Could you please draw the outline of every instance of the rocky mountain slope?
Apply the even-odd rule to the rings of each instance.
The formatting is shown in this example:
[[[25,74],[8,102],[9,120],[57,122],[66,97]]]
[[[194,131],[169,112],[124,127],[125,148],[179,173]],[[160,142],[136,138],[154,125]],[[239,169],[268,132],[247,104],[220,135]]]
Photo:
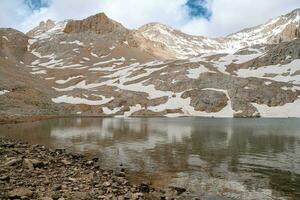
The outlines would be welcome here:
[[[151,23],[141,27],[138,31],[146,38],[152,41],[159,42],[166,46],[166,51],[175,54],[177,58],[186,58],[204,53],[208,53],[212,52],[217,53],[233,53],[242,48],[255,45],[276,44],[285,41],[291,41],[300,37],[300,31],[299,27],[300,23],[300,9],[296,9],[290,13],[271,20],[264,24],[254,27],[245,29],[239,32],[230,35],[226,37],[216,38],[209,38],[201,36],[194,36],[188,35],[165,25],[157,23]]]
[[[25,34],[12,29],[0,29],[0,116],[21,115],[71,115],[124,116],[166,116],[170,117],[187,116],[226,117],[300,117],[300,41],[299,37],[300,9],[253,28],[249,28],[223,38],[209,38],[198,36],[191,36],[161,24],[152,23],[135,30],[128,29],[101,13],[82,20],[67,20],[59,22],[47,21]]]

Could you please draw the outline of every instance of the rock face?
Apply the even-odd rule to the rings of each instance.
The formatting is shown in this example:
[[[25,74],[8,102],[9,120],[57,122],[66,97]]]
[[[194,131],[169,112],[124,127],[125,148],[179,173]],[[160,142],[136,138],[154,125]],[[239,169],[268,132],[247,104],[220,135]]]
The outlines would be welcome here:
[[[115,32],[113,33],[126,33],[127,29],[122,26],[121,24],[110,19],[103,13],[99,14],[95,15],[83,20],[72,20],[68,22],[64,30],[65,33],[71,33],[90,32],[94,32],[98,34],[103,34]]]
[[[182,98],[186,99],[187,98],[191,98],[191,104],[195,109],[197,111],[208,112],[206,113],[218,112],[220,111],[226,106],[229,99],[227,97],[223,92],[214,91],[210,90],[189,90],[191,91],[184,92],[182,96]]]
[[[273,36],[270,42],[274,42],[278,43],[286,41],[290,41],[296,38],[300,38],[300,21],[299,23],[300,15],[300,9],[297,9],[284,16],[281,16],[274,25],[274,26],[278,26],[280,22],[280,24],[282,29],[281,30],[278,35]]]
[[[23,60],[24,55],[27,51],[28,40],[29,38],[24,34],[23,33],[13,29],[7,28],[0,28],[0,57],[2,57],[15,61],[19,61]]]
[[[13,116],[35,115],[50,116],[62,115],[107,116],[121,115],[125,117],[136,116],[166,116],[170,117],[189,116],[224,117],[300,117],[300,91],[300,39],[298,39],[299,9],[270,21],[265,24],[244,30],[226,37],[213,39],[199,36],[188,35],[165,25],[153,23],[144,26],[137,30],[130,30],[101,13],[82,20],[55,22],[48,20],[25,35],[13,29],[1,29],[0,70],[0,116],[9,119]]]
[[[28,36],[33,37],[36,35],[38,35],[42,33],[44,33],[55,27],[55,22],[51,20],[47,20],[46,22],[42,21],[43,22],[40,22],[39,26],[36,27],[27,33]]]

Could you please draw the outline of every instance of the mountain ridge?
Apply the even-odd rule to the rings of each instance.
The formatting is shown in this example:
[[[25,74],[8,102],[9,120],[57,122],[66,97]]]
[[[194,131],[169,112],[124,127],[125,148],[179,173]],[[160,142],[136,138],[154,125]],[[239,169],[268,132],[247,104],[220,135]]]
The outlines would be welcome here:
[[[100,13],[81,20],[67,20],[56,22],[50,20],[43,22],[25,35],[11,29],[5,31],[0,28],[0,46],[5,50],[0,51],[0,114],[4,116],[11,115],[49,115],[114,116],[130,117],[139,116],[163,116],[170,117],[191,116],[214,117],[300,117],[300,69],[299,38],[292,34],[295,30],[299,31],[298,10],[295,15],[284,17],[280,16],[274,20],[250,30],[227,38],[212,39],[200,36],[191,36],[161,24],[149,24],[139,29],[129,29]],[[274,40],[278,35],[287,37],[281,41]],[[18,45],[15,41],[22,41]]]
[[[105,29],[111,29],[107,32],[122,32],[122,34],[128,34],[128,32],[133,32],[138,33],[140,38],[143,37],[142,40],[146,40],[164,46],[164,53],[162,53],[167,59],[171,58],[178,59],[193,57],[203,53],[215,52],[216,53],[233,53],[243,48],[259,44],[275,44],[284,41],[290,41],[300,36],[300,9],[296,9],[289,13],[270,20],[263,24],[241,30],[223,37],[211,38],[203,36],[196,36],[187,34],[164,24],[154,22],[145,24],[137,29],[128,29],[121,24],[107,17],[105,13],[100,13],[81,20],[65,20],[64,22],[66,23],[64,32],[71,32],[71,29],[77,29],[77,31],[84,28],[87,31],[92,28],[98,25],[98,30],[101,27]],[[280,20],[281,30],[275,30],[279,33],[271,33],[273,24],[278,22]],[[285,18],[292,18],[295,20],[292,23],[286,22]],[[49,20],[44,23],[47,24],[53,21]],[[104,27],[105,23],[109,23],[108,27]],[[113,26],[119,30],[113,30]],[[295,37],[293,37],[293,32],[295,32]],[[44,25],[42,21],[40,25]],[[31,33],[34,29],[28,32]],[[101,24],[101,20],[104,22]]]

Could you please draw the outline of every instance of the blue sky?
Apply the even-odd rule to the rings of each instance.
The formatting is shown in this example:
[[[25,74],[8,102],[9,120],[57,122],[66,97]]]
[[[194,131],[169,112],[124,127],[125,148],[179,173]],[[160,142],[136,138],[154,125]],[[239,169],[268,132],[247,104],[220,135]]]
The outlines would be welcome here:
[[[38,25],[40,21],[50,19],[56,20],[73,19],[81,19],[100,12],[105,12],[109,17],[118,21],[128,28],[137,28],[147,23],[154,22],[159,22],[176,28],[186,33],[213,37],[226,35],[244,28],[254,26],[263,23],[272,18],[289,12],[296,8],[300,8],[300,0],[0,0],[0,27],[11,27],[25,32]]]
[[[206,6],[207,4],[208,3],[204,0],[188,0],[185,5],[186,5],[188,11],[190,16],[192,17],[201,18],[205,18],[209,20],[212,14],[212,11]]]
[[[48,0],[24,0],[24,3],[27,4],[30,9],[34,11],[34,10],[38,10],[44,7],[48,7],[50,3],[50,1]]]

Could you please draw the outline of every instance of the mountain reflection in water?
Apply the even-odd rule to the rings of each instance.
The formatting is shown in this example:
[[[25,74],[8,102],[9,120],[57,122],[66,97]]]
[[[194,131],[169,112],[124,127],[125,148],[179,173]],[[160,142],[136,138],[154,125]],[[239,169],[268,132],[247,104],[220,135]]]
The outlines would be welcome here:
[[[164,118],[143,119],[89,118],[76,118],[74,119],[59,119],[23,124],[0,126],[0,135],[4,135],[31,143],[43,144],[55,148],[67,148],[72,151],[83,152],[99,156],[103,166],[111,168],[122,164],[134,172],[139,172],[136,178],[146,178],[155,185],[163,186],[174,184],[189,188],[189,190],[198,194],[224,195],[228,197],[240,197],[244,195],[261,198],[272,196],[288,197],[296,199],[300,197],[300,120],[296,119],[215,119],[193,118],[168,119]],[[208,189],[217,186],[213,189]]]

